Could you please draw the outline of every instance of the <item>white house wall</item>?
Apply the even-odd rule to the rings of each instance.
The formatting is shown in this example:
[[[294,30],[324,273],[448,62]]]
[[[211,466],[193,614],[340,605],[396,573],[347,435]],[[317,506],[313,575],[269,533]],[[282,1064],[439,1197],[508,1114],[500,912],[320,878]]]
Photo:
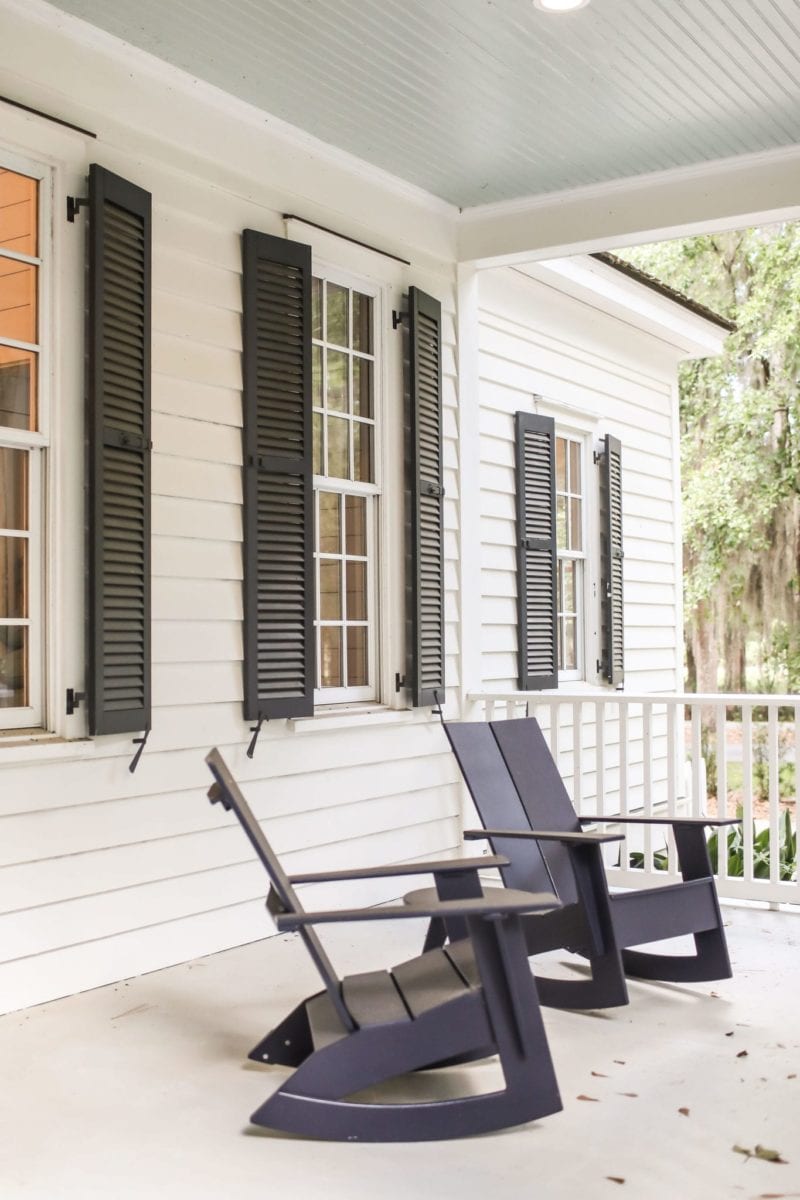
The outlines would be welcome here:
[[[428,712],[381,711],[349,718],[340,714],[265,725],[252,761],[244,755],[251,733],[242,716],[241,229],[283,234],[285,212],[306,212],[315,169],[328,184],[314,196],[313,219],[404,252],[409,268],[295,224],[290,233],[351,273],[365,273],[385,286],[390,307],[412,283],[443,300],[447,665],[451,698],[459,686],[458,629],[459,492],[453,261],[438,208],[425,220],[419,199],[394,194],[382,179],[361,179],[345,165],[315,162],[313,149],[258,155],[259,131],[195,95],[192,103],[155,74],[139,85],[146,114],[161,112],[172,142],[160,144],[157,120],[148,135],[136,100],[137,64],[88,44],[75,45],[64,31],[27,17],[5,10],[0,62],[10,73],[3,89],[28,103],[103,131],[96,141],[2,106],[0,148],[52,166],[54,183],[53,454],[57,494],[51,500],[50,726],[59,735],[44,742],[0,739],[0,1010],[11,1010],[262,937],[272,929],[263,907],[265,880],[238,826],[205,798],[209,777],[202,755],[219,744],[288,867],[295,870],[440,856],[458,845],[461,791],[443,733]],[[85,740],[84,714],[63,718],[64,687],[83,685],[83,216],[72,226],[64,221],[66,194],[81,195],[89,163],[96,161],[153,193],[152,585],[153,717],[151,737],[134,776],[127,769],[135,748],[127,736]],[[402,461],[401,338],[384,312],[388,389],[386,487],[393,492],[383,552],[392,565],[381,591],[387,620],[393,622],[393,658],[381,665],[386,700],[398,703],[386,682],[402,669]],[[396,884],[339,889],[335,901],[368,902],[398,894]],[[249,148],[234,171],[219,148],[227,142]],[[186,150],[175,151],[175,113],[187,118]],[[398,236],[398,222],[420,236]]]
[[[625,690],[636,693],[673,691],[681,686],[680,532],[675,383],[679,352],[671,345],[558,289],[556,278],[543,268],[528,268],[540,279],[508,267],[479,273],[481,649],[481,689],[488,693],[508,693],[518,687],[514,437],[514,413],[539,411],[556,419],[557,427],[582,430],[595,441],[610,433],[622,442]],[[596,691],[608,692],[593,673],[597,644],[590,638],[587,645],[587,683],[563,682],[560,690],[583,693],[589,702]],[[590,802],[596,790],[591,774],[594,756],[593,712],[586,706],[584,797]],[[634,720],[631,730],[631,783],[634,802],[641,777],[642,736]],[[567,705],[561,715],[562,770],[571,775],[572,711]],[[596,546],[599,533],[596,523],[597,471],[594,467],[588,480],[589,546]],[[657,718],[654,727],[655,779],[666,780],[665,731]],[[617,785],[619,761],[612,722],[606,791],[612,802]],[[599,623],[599,602],[594,592],[586,604],[590,633]]]

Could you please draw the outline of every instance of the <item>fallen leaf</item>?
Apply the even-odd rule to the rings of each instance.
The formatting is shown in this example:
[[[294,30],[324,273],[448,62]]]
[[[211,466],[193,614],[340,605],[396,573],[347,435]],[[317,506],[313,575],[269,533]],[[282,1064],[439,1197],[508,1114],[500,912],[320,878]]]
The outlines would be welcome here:
[[[608,1076],[603,1073],[593,1071],[592,1070],[591,1075],[595,1077],[607,1078]]]
[[[625,1060],[613,1060],[616,1064],[621,1065],[626,1065],[626,1064]]]
[[[589,1096],[584,1094],[577,1095],[577,1099],[581,1101],[585,1101],[598,1102],[597,1098]]]
[[[748,1160],[752,1155],[752,1151],[750,1149],[742,1147],[735,1143],[732,1147],[732,1151],[740,1154],[745,1156]]]
[[[607,1176],[606,1179],[610,1181],[614,1182],[618,1184],[625,1184],[625,1178],[623,1177]]]
[[[757,1144],[755,1147],[755,1157],[765,1161],[783,1164],[787,1163],[778,1151]]]
[[[715,991],[711,990],[709,994],[710,996],[715,998],[719,998],[719,993]]]
[[[730,1032],[726,1032],[725,1036],[727,1037],[731,1037],[734,1036],[734,1031],[728,1031]]]
[[[796,1073],[792,1073],[788,1075],[787,1074],[787,1079],[793,1079],[797,1078],[797,1074]]]
[[[688,1117],[690,1114],[690,1109],[687,1107],[682,1107],[677,1110],[681,1114]]]
[[[740,1058],[748,1056],[748,1052],[745,1050],[741,1050],[743,1051],[738,1052],[736,1056],[738,1058]]]
[[[638,1098],[638,1094],[630,1092],[622,1092],[617,1094],[631,1098]]]

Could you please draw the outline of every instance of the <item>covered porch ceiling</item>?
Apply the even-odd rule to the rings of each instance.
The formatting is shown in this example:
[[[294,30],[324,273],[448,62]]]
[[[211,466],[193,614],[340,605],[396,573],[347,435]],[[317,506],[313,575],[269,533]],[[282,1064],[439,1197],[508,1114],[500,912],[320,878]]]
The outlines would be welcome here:
[[[261,112],[269,132],[291,138],[292,130],[393,179],[450,209],[459,227],[459,259],[482,265],[622,244],[687,231],[692,224],[752,222],[765,213],[796,216],[800,199],[800,0],[593,0],[575,13],[543,13],[529,0],[206,0],[138,0],[56,0],[53,6],[36,5],[77,18]]]

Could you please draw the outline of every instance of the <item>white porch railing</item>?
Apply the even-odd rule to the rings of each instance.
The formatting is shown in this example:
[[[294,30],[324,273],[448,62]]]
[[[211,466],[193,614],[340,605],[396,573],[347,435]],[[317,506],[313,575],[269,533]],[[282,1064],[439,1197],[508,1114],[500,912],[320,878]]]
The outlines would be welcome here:
[[[545,733],[578,813],[743,816],[741,833],[722,830],[711,846],[718,846],[718,890],[721,897],[800,904],[796,851],[798,799],[798,696],[709,694],[638,695],[622,693],[592,694],[560,691],[556,693],[476,693],[468,696],[470,719],[494,719],[536,716]],[[627,827],[625,839],[609,852],[610,882],[622,886],[657,885],[679,877],[674,844],[667,826]]]

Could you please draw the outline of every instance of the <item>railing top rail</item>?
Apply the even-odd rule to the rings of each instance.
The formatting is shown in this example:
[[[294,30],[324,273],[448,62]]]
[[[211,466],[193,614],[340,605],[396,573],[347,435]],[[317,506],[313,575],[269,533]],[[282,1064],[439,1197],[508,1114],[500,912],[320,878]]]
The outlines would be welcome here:
[[[776,707],[800,706],[800,694],[748,693],[630,693],[623,691],[604,691],[592,692],[559,690],[551,692],[527,691],[499,692],[469,692],[467,698],[471,702],[489,701],[497,703],[534,701],[538,703],[552,703],[573,702],[620,704],[635,703],[655,703],[681,705],[715,705],[753,707],[771,706]]]

